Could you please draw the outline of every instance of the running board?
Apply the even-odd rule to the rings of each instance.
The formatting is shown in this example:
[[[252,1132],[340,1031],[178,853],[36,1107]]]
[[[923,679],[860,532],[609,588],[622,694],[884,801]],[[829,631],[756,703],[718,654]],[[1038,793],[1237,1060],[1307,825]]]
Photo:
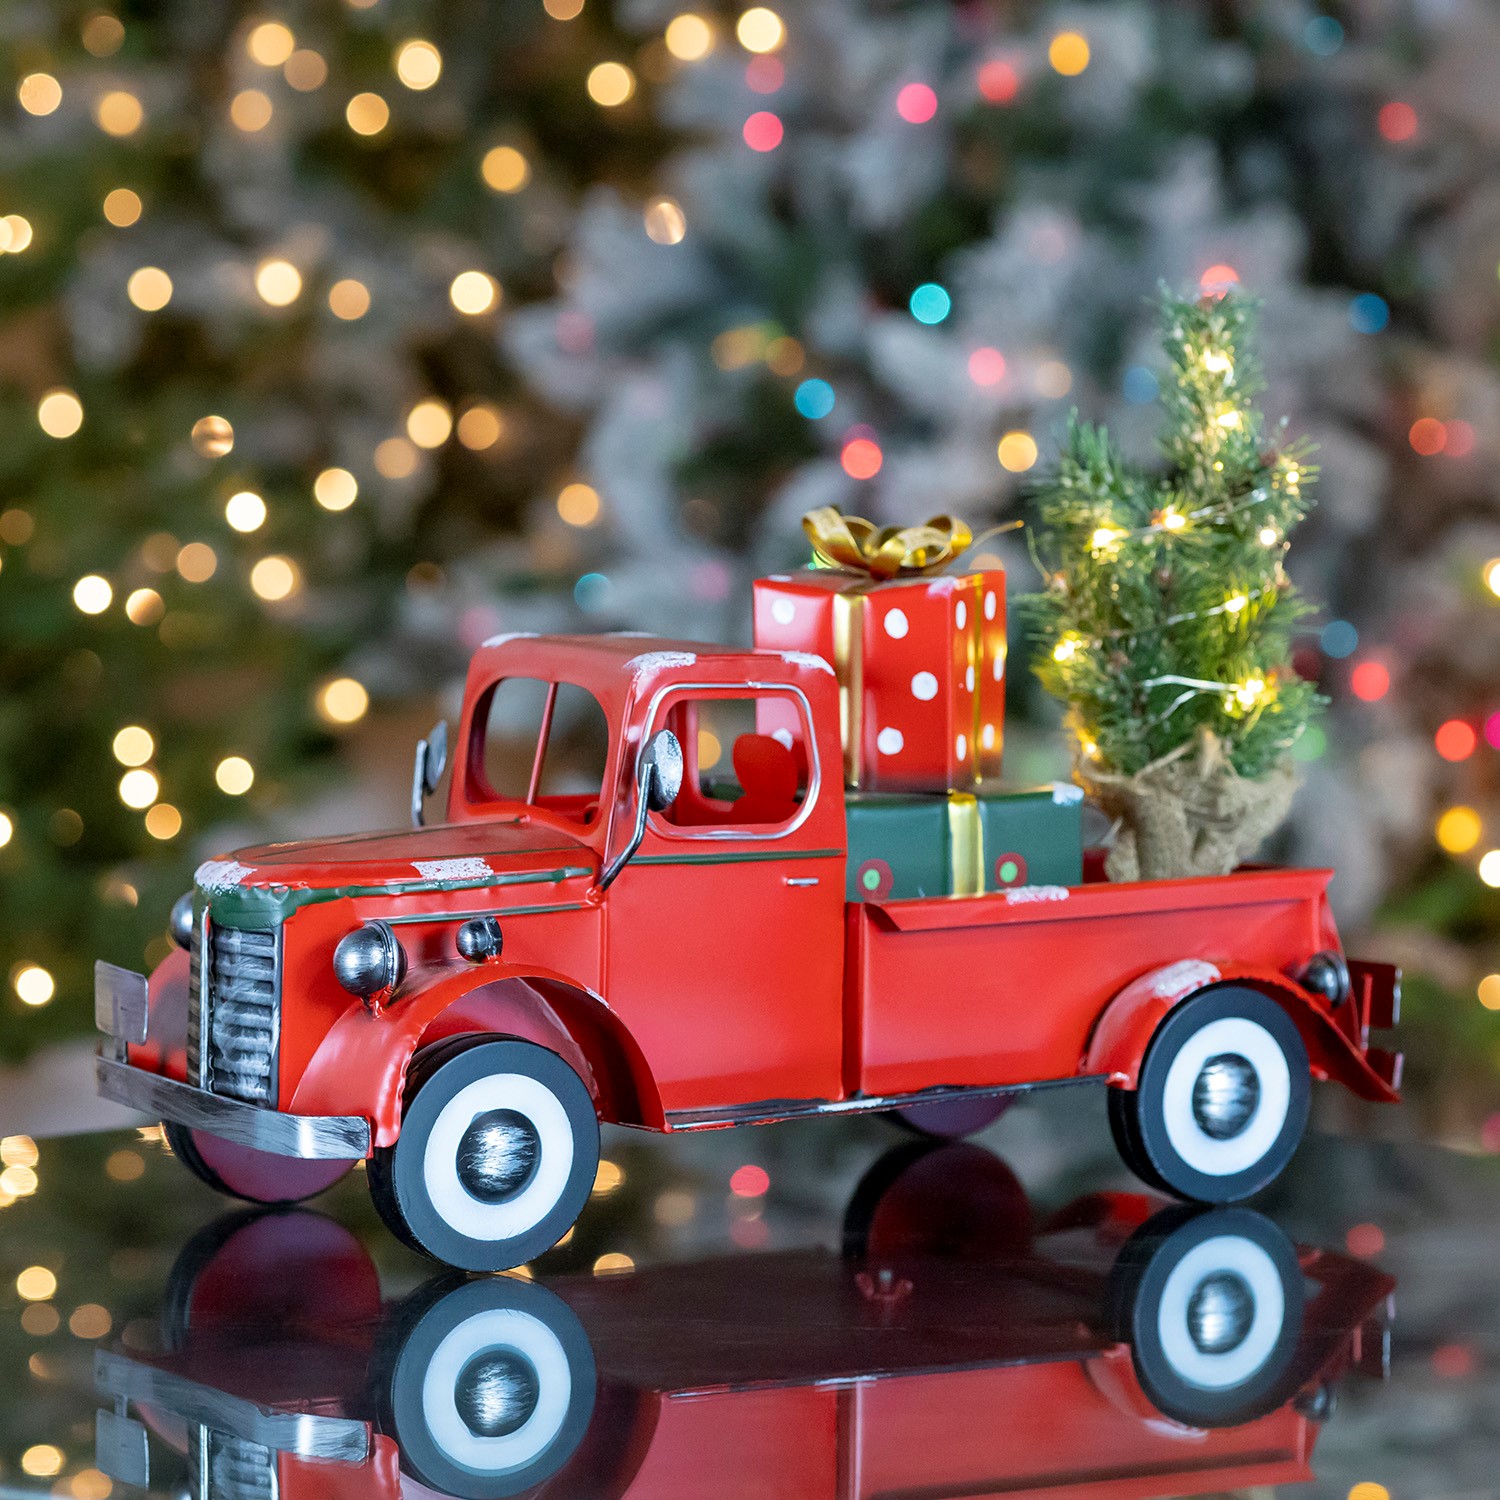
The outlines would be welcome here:
[[[878,1096],[858,1095],[835,1101],[791,1099],[766,1100],[702,1110],[666,1111],[665,1122],[668,1132],[691,1131],[771,1123],[818,1116],[859,1114],[990,1097],[1017,1096],[1082,1083],[1107,1081],[1108,1074],[1100,1073],[1015,1085],[939,1087],[911,1093]]]

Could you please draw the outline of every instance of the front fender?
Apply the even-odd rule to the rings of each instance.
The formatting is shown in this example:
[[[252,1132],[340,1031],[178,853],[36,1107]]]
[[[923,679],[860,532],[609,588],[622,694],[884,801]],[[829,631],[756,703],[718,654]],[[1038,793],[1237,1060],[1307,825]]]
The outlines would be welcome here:
[[[1112,1087],[1135,1088],[1141,1064],[1153,1035],[1168,1012],[1184,999],[1215,983],[1238,983],[1259,990],[1282,1006],[1296,1025],[1307,1048],[1312,1075],[1319,1080],[1337,1079],[1360,1097],[1379,1102],[1400,1102],[1392,1082],[1376,1071],[1355,1041],[1334,1022],[1320,1000],[1281,972],[1219,966],[1192,959],[1138,977],[1108,1004],[1095,1029],[1080,1065],[1081,1075],[1103,1076]]]
[[[663,1128],[662,1108],[650,1072],[637,1044],[599,996],[555,971],[498,963],[476,965],[457,962],[430,966],[411,978],[379,1015],[356,1003],[331,1027],[302,1076],[287,1107],[292,1113],[361,1115],[371,1120],[373,1145],[390,1146],[399,1137],[405,1076],[415,1050],[424,1042],[471,1032],[499,1033],[532,1041],[561,1055],[586,1081],[603,1116]],[[621,1059],[638,1100],[639,1120],[619,1110],[613,1095],[620,1091],[601,1048]]]

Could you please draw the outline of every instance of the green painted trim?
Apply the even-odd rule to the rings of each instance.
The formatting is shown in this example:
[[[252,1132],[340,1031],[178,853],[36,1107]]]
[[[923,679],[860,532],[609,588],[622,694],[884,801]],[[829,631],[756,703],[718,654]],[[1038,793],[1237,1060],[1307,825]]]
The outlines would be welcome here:
[[[506,908],[389,916],[383,919],[390,925],[402,925],[466,920],[483,917],[500,917],[585,910],[589,908],[587,903],[577,902]]]
[[[817,850],[777,850],[734,853],[640,856],[630,862],[634,865],[707,865],[821,858],[843,858],[845,851],[841,849],[821,849]]]
[[[551,870],[491,874],[486,878],[442,881],[395,881],[378,885],[322,887],[292,887],[282,884],[237,886],[229,890],[209,892],[204,901],[216,925],[239,928],[262,929],[282,923],[301,907],[346,898],[398,897],[409,895],[548,883],[559,884],[569,878],[592,874],[589,866],[566,866]]]

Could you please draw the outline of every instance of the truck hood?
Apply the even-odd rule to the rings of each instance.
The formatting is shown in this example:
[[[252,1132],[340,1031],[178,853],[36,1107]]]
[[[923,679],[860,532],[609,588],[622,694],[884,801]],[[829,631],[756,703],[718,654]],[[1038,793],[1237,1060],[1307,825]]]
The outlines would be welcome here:
[[[238,911],[243,917],[282,920],[299,905],[342,897],[494,888],[588,879],[598,869],[598,857],[588,845],[552,828],[496,820],[255,846],[203,863],[195,874],[200,902],[210,904],[219,921]]]

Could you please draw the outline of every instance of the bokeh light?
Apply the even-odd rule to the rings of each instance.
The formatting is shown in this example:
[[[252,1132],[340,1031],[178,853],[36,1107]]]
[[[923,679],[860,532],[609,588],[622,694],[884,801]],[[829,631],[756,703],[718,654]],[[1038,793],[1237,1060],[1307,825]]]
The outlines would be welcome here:
[[[586,85],[589,96],[599,106],[609,108],[617,107],[628,101],[635,93],[636,81],[633,72],[623,64],[613,61],[606,61],[595,66],[588,75]]]
[[[1383,662],[1371,659],[1359,662],[1350,673],[1350,687],[1355,697],[1365,702],[1375,702],[1385,697],[1391,686],[1391,673]]]
[[[393,64],[398,78],[403,85],[415,91],[426,91],[437,83],[442,73],[442,60],[440,52],[431,42],[415,38],[402,44],[396,52]]]
[[[346,121],[353,132],[362,137],[372,137],[381,133],[389,123],[390,115],[389,106],[381,95],[370,90],[355,95],[349,100],[345,112]]]
[[[776,114],[766,111],[754,112],[746,121],[742,133],[745,143],[753,150],[764,153],[776,149],[783,139],[784,129],[781,120]]]
[[[522,152],[510,145],[498,145],[487,151],[481,162],[481,176],[486,185],[496,192],[512,194],[521,190],[530,179],[531,171],[528,161]]]
[[[255,286],[257,293],[264,302],[273,307],[279,308],[288,306],[298,298],[302,289],[302,275],[287,259],[269,258],[258,264],[255,274]]]
[[[741,45],[748,51],[759,54],[769,53],[778,50],[784,43],[786,35],[784,23],[776,12],[766,7],[757,6],[746,10],[739,18],[736,27],[736,35]]]
[[[918,286],[912,293],[909,300],[909,308],[912,316],[922,323],[932,325],[940,323],[948,317],[952,307],[951,295],[940,284],[928,282]]]
[[[167,272],[157,266],[144,266],[132,273],[127,282],[127,295],[131,303],[140,310],[150,312],[158,311],[169,303],[173,292],[173,283]]]
[[[17,86],[17,98],[23,109],[32,116],[46,116],[54,112],[62,102],[62,89],[57,79],[46,72],[34,72],[24,76]]]
[[[820,420],[826,417],[835,409],[836,395],[832,384],[820,378],[809,378],[799,384],[794,394],[794,405],[799,414],[810,420]]]
[[[53,438],[64,439],[72,436],[78,432],[84,420],[84,410],[81,402],[75,393],[64,388],[56,388],[44,394],[38,404],[37,413],[38,422],[43,432]]]
[[[1388,141],[1397,143],[1409,141],[1417,134],[1419,121],[1416,110],[1408,103],[1401,101],[1390,101],[1380,107],[1377,117],[1377,123],[1380,134]]]
[[[687,12],[674,17],[665,28],[664,41],[669,53],[679,61],[694,62],[708,56],[715,46],[715,32],[707,20],[697,13]]]
[[[219,788],[228,795],[235,796],[243,795],[250,790],[255,778],[254,768],[248,760],[241,756],[233,755],[222,758],[215,770],[215,781]]]
[[[336,725],[352,724],[363,718],[369,707],[368,692],[358,680],[350,677],[339,677],[325,684],[317,694],[317,707],[319,714],[326,722]]]
[[[1012,473],[1026,472],[1034,466],[1038,457],[1038,446],[1029,432],[1014,430],[1005,434],[999,441],[997,451],[999,461],[1002,467]]]
[[[343,511],[353,505],[358,495],[358,484],[356,478],[349,470],[338,467],[331,467],[320,472],[314,481],[313,489],[314,497],[318,505],[331,512]]]
[[[108,222],[117,227],[128,227],[138,222],[143,210],[142,200],[134,190],[122,187],[114,189],[107,193],[103,201],[103,213]]]
[[[936,94],[930,86],[924,83],[909,83],[899,90],[896,100],[896,110],[901,119],[911,124],[922,124],[931,121],[937,113],[938,102]]]
[[[860,480],[872,479],[883,467],[883,453],[877,442],[870,438],[858,437],[847,441],[841,450],[840,461],[844,470],[850,477]]]
[[[1466,759],[1473,754],[1478,744],[1478,733],[1470,723],[1459,719],[1451,719],[1442,724],[1434,734],[1435,749],[1441,758],[1450,762],[1458,762]]]
[[[1447,853],[1456,855],[1466,853],[1476,847],[1482,835],[1483,825],[1480,815],[1474,808],[1466,805],[1457,805],[1447,809],[1440,815],[1435,828],[1435,837],[1440,847]]]
[[[482,271],[472,269],[462,272],[453,279],[449,291],[450,300],[457,311],[470,316],[478,316],[493,310],[499,303],[501,295],[499,286],[495,279]]]
[[[1085,71],[1089,65],[1091,55],[1088,40],[1078,31],[1063,31],[1054,36],[1048,47],[1048,60],[1053,69],[1062,76],[1069,77],[1078,75]]]

